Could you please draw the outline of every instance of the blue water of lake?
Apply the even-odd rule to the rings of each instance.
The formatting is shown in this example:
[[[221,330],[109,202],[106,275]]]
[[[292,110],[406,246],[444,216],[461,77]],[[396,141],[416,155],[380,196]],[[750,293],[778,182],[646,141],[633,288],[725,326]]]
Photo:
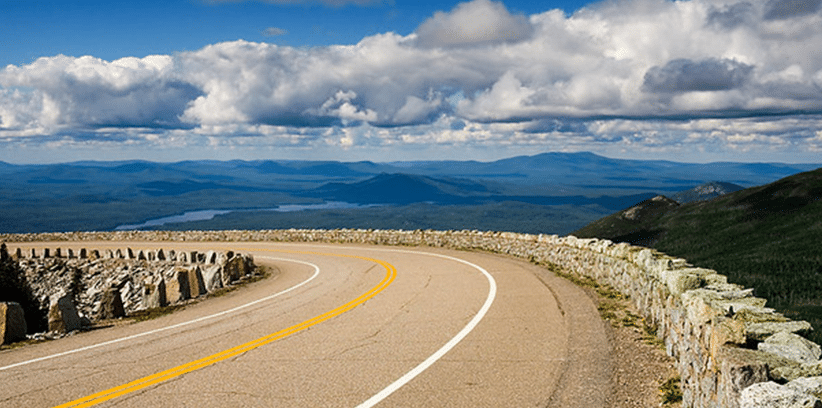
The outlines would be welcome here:
[[[182,214],[153,219],[140,224],[121,225],[114,229],[117,231],[135,230],[148,227],[159,226],[172,223],[178,223],[196,221],[211,220],[216,216],[236,212],[260,211],[293,212],[307,210],[346,209],[367,208],[376,206],[379,204],[358,204],[343,202],[328,202],[319,204],[291,204],[281,205],[275,208],[257,209],[231,210],[202,210],[186,212]]]

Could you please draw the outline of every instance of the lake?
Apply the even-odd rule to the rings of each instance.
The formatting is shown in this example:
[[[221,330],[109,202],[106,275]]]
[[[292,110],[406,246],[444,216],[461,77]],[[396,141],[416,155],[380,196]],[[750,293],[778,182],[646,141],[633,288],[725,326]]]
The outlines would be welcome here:
[[[186,212],[182,214],[169,216],[146,221],[146,222],[139,224],[121,225],[115,228],[115,231],[120,231],[135,230],[148,227],[159,226],[172,223],[178,223],[196,221],[211,220],[216,216],[236,212],[261,211],[290,212],[309,210],[346,209],[367,208],[376,206],[379,204],[359,204],[343,202],[328,202],[319,204],[287,204],[272,208],[260,209],[224,210],[202,210]]]

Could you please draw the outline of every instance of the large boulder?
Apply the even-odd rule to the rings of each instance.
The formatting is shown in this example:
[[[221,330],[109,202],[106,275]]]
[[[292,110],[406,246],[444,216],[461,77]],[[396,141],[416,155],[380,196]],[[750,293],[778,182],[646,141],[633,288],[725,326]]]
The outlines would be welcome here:
[[[189,291],[190,289],[189,296],[191,298],[196,298],[207,293],[206,288],[204,282],[204,278],[201,271],[200,267],[195,265],[185,268],[188,275]]]
[[[777,384],[777,383],[768,381],[754,384],[741,391],[740,406],[746,408],[822,408],[822,402],[813,396],[795,389]]]
[[[103,292],[101,303],[99,319],[111,319],[123,317],[126,315],[118,287],[112,287]]]
[[[812,377],[804,377],[798,378],[786,384],[787,387],[791,388],[803,393],[810,394],[818,398],[822,395],[822,377],[818,376]]]
[[[166,297],[166,287],[164,279],[161,277],[157,280],[150,278],[145,281],[143,285],[143,290],[142,305],[144,309],[151,309],[166,306],[168,303]]]
[[[27,330],[24,312],[20,304],[15,302],[0,302],[0,344],[6,344],[25,339]]]
[[[66,294],[53,301],[49,309],[48,318],[48,330],[56,332],[65,333],[80,329],[82,326],[82,321],[72,300],[70,295]]]
[[[205,265],[203,269],[201,270],[204,284],[206,291],[210,293],[215,291],[223,287],[222,278],[222,268],[218,265]]]
[[[166,299],[170,305],[189,299],[191,291],[190,289],[188,272],[186,268],[176,267],[171,270],[166,276],[166,280],[165,284],[166,288]]]
[[[813,330],[809,322],[803,321],[792,321],[785,319],[782,321],[767,321],[746,323],[746,334],[748,339],[759,341],[763,341],[777,333],[782,332],[797,333],[799,334],[808,333]]]
[[[254,265],[252,257],[247,257],[240,254],[236,254],[226,261],[223,267],[223,285],[227,286],[233,282],[238,280],[244,276],[249,275],[254,271]]]
[[[212,250],[213,251],[208,251],[205,256],[205,260],[204,263],[207,264],[215,264],[217,261],[217,252]]]
[[[757,345],[759,350],[779,355],[792,360],[805,364],[817,363],[822,355],[822,350],[819,345],[792,333],[783,331],[769,337]]]

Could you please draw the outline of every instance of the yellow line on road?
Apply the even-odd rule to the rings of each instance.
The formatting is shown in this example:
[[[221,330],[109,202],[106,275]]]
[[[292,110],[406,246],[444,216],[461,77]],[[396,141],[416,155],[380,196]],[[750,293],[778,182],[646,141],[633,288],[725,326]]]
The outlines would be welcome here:
[[[335,317],[352,309],[364,303],[375,296],[391,284],[396,276],[396,268],[389,263],[376,259],[351,255],[296,251],[275,251],[281,252],[355,258],[376,263],[386,268],[386,275],[380,283],[355,299],[337,308],[303,322],[255,340],[189,363],[182,365],[100,392],[58,406],[54,408],[83,407],[89,407],[103,402],[168,380],[241,354],[283,338]]]

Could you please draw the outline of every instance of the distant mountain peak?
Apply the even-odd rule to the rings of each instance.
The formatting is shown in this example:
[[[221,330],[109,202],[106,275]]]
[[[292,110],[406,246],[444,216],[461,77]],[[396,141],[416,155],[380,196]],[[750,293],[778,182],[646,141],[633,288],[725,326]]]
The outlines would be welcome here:
[[[671,197],[673,200],[681,204],[698,201],[706,201],[723,195],[742,190],[745,188],[743,187],[732,183],[712,181],[712,182],[705,183],[691,189],[678,192]]]
[[[646,216],[651,213],[657,213],[661,210],[664,210],[671,207],[675,207],[680,206],[678,202],[662,195],[659,195],[644,201],[632,207],[622,211],[619,213],[619,217],[625,220],[636,221],[643,219]]]
[[[429,202],[452,203],[465,201],[466,197],[471,197],[487,194],[487,187],[480,183],[469,180],[448,178],[437,178],[421,175],[398,173],[381,173],[365,180],[352,183],[328,183],[314,190],[311,195],[330,200],[358,203],[403,204],[418,202]]]

